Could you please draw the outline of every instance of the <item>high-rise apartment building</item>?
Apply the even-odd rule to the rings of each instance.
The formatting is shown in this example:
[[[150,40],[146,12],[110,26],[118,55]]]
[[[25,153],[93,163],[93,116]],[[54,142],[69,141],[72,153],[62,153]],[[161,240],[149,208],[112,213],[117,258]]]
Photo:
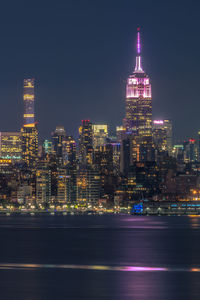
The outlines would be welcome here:
[[[82,124],[79,128],[79,160],[81,164],[90,164],[92,163],[93,145],[93,137],[92,122],[91,124],[90,120],[82,120]]]
[[[80,166],[77,172],[77,202],[82,205],[93,204],[97,204],[97,203],[100,198],[100,187],[101,189],[100,182],[100,175],[98,170],[88,165],[89,166],[83,166],[85,167]]]
[[[51,173],[49,169],[47,168],[38,168],[36,172],[36,202],[39,207],[41,206],[46,207],[48,206],[50,202],[51,192]]]
[[[62,158],[63,156],[63,142],[66,137],[66,132],[63,126],[56,126],[56,130],[52,133],[52,140],[54,151],[57,157],[58,157]]]
[[[72,136],[68,136],[63,140],[62,145],[63,143],[63,152],[64,164],[68,165],[72,165],[71,166],[76,164],[76,142]]]
[[[44,140],[43,144],[42,147],[43,145],[43,150],[44,154],[51,154],[52,152],[52,142],[48,140]]]
[[[33,78],[31,79],[24,79],[24,90],[23,94],[24,106],[24,112],[23,116],[24,120],[23,124],[26,125],[34,124],[35,120],[34,109],[35,96],[34,93],[34,80]]]
[[[67,176],[67,170],[63,168],[58,168],[57,173],[57,203],[62,204],[66,204],[68,200],[69,202],[68,196],[68,192],[67,190],[68,186],[69,176]]]
[[[92,138],[93,136],[93,148],[96,149],[96,148],[104,145],[105,143],[106,145],[106,141],[108,137],[108,125],[101,125],[95,124],[93,125],[92,126],[93,134]]]
[[[21,160],[22,156],[22,148],[21,133],[19,132],[0,132],[0,157],[3,159],[11,159],[15,161],[17,161]]]
[[[189,141],[184,141],[183,146],[184,144],[184,160],[186,163],[191,162],[199,161],[198,160],[198,147],[196,143],[196,140],[191,138],[191,139],[187,140]]]
[[[153,140],[155,147],[156,150],[161,151],[167,151],[170,156],[172,152],[172,124],[171,120],[166,119],[164,120],[154,120],[152,129],[153,131]]]
[[[34,91],[34,79],[25,79],[24,82],[24,93],[23,97],[24,105],[24,114],[23,116],[24,122],[23,126],[21,130],[22,140],[22,157],[24,161],[29,168],[35,168],[36,163],[38,154],[38,132],[35,121],[34,112],[34,104],[35,100]]]
[[[126,134],[126,128],[122,126],[117,126],[116,129],[116,134],[117,142],[121,143],[124,138]]]

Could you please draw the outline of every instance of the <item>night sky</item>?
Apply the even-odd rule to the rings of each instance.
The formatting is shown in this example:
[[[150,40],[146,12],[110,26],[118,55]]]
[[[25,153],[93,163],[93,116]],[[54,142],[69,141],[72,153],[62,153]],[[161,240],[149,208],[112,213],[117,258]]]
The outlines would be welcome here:
[[[1,104],[0,115],[0,131],[18,131],[22,124],[23,103],[22,98],[23,78],[33,77],[37,80],[36,93],[36,113],[41,138],[49,137],[56,125],[64,125],[68,134],[76,135],[81,119],[90,119],[94,122],[106,122],[113,129],[116,125],[120,125],[124,116],[126,78],[131,74],[135,64],[136,40],[136,27],[141,26],[143,67],[151,78],[153,99],[153,114],[155,118],[171,118],[174,126],[174,134],[176,138],[195,137],[197,132],[200,128],[200,9],[200,1],[176,1],[92,0],[49,0],[21,1],[2,1],[0,8],[0,97]]]

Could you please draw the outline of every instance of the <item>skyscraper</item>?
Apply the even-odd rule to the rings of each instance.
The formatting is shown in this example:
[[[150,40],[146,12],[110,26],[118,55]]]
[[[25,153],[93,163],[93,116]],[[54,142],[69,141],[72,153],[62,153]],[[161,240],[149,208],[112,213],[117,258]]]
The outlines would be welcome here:
[[[136,63],[135,68],[133,74],[128,77],[126,88],[126,108],[125,106],[126,113],[124,121],[124,126],[126,130],[126,134],[131,135],[131,139],[136,141],[133,142],[140,146],[139,160],[144,161],[152,160],[151,155],[152,157],[151,149],[152,151],[152,102],[151,87],[150,80],[148,76],[144,71],[142,67],[141,51],[140,34],[140,30],[138,27],[137,38],[137,50]],[[134,153],[132,154],[136,157]]]
[[[166,119],[164,120],[155,120],[154,119],[152,128],[153,132],[153,141],[155,146],[157,150],[162,151],[167,151],[169,155],[171,155],[172,149],[172,124],[171,120]]]
[[[21,146],[21,133],[19,132],[0,132],[0,157],[4,159],[11,159],[15,161],[21,160],[22,151]]]
[[[38,133],[35,121],[34,110],[35,95],[34,94],[34,79],[25,79],[24,82],[24,92],[23,97],[24,105],[24,109],[23,120],[24,118],[23,126],[21,130],[22,138],[22,157],[24,161],[29,168],[34,168],[37,160],[38,152]]]
[[[103,146],[106,142],[107,137],[108,139],[108,125],[102,125],[94,124],[93,126],[92,124],[93,134],[93,147],[94,149],[98,147]]]
[[[59,163],[62,165],[63,163],[63,141],[65,140],[66,136],[66,132],[63,126],[56,126],[56,130],[52,133],[52,141],[54,152],[55,153]]]
[[[81,164],[85,164],[89,163],[90,164],[92,159],[93,149],[93,137],[92,122],[91,124],[90,120],[82,120],[82,124],[79,128],[79,160]]]
[[[24,121],[24,125],[27,125],[34,124],[35,120],[34,115],[34,103],[35,99],[34,92],[34,80],[33,78],[31,79],[24,79],[24,91],[23,95],[24,105],[24,116],[23,114]]]

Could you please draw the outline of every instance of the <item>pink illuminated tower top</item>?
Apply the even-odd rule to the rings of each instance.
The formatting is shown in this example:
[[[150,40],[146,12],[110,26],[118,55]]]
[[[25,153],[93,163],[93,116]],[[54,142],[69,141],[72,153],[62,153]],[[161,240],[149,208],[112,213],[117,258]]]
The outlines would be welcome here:
[[[141,51],[140,38],[140,27],[138,27],[137,30],[138,31],[137,36],[137,52],[140,56]]]
[[[152,122],[152,102],[151,85],[149,76],[145,73],[142,67],[141,58],[141,43],[140,28],[137,28],[136,58],[136,64],[133,73],[128,77],[126,87],[126,115],[123,123],[125,128],[128,133],[133,133],[141,137],[147,136],[151,136]]]
[[[137,52],[136,61],[135,72],[143,73],[144,72],[142,68],[141,59],[141,50],[140,35],[140,27],[138,27],[137,30],[138,31],[137,34]]]
[[[151,86],[150,81],[148,76],[144,71],[142,67],[141,58],[141,44],[140,33],[140,29],[138,26],[137,31],[137,46],[136,63],[134,71],[132,75],[130,75],[127,81],[126,94],[126,98],[138,98],[151,99]]]

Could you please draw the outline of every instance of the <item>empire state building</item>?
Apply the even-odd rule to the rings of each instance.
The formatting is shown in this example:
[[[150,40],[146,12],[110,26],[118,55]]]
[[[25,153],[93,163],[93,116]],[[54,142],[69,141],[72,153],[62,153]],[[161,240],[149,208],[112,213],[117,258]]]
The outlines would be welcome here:
[[[125,107],[126,113],[124,121],[124,127],[127,135],[130,135],[134,141],[133,143],[135,146],[137,154],[136,155],[135,160],[139,161],[143,160],[151,160],[151,158],[148,154],[149,150],[149,143],[151,143],[152,137],[152,100],[150,78],[144,71],[142,67],[141,49],[140,36],[140,30],[138,27],[137,38],[137,50],[136,63],[135,68],[133,74],[129,76],[127,80],[126,91],[126,109]]]

